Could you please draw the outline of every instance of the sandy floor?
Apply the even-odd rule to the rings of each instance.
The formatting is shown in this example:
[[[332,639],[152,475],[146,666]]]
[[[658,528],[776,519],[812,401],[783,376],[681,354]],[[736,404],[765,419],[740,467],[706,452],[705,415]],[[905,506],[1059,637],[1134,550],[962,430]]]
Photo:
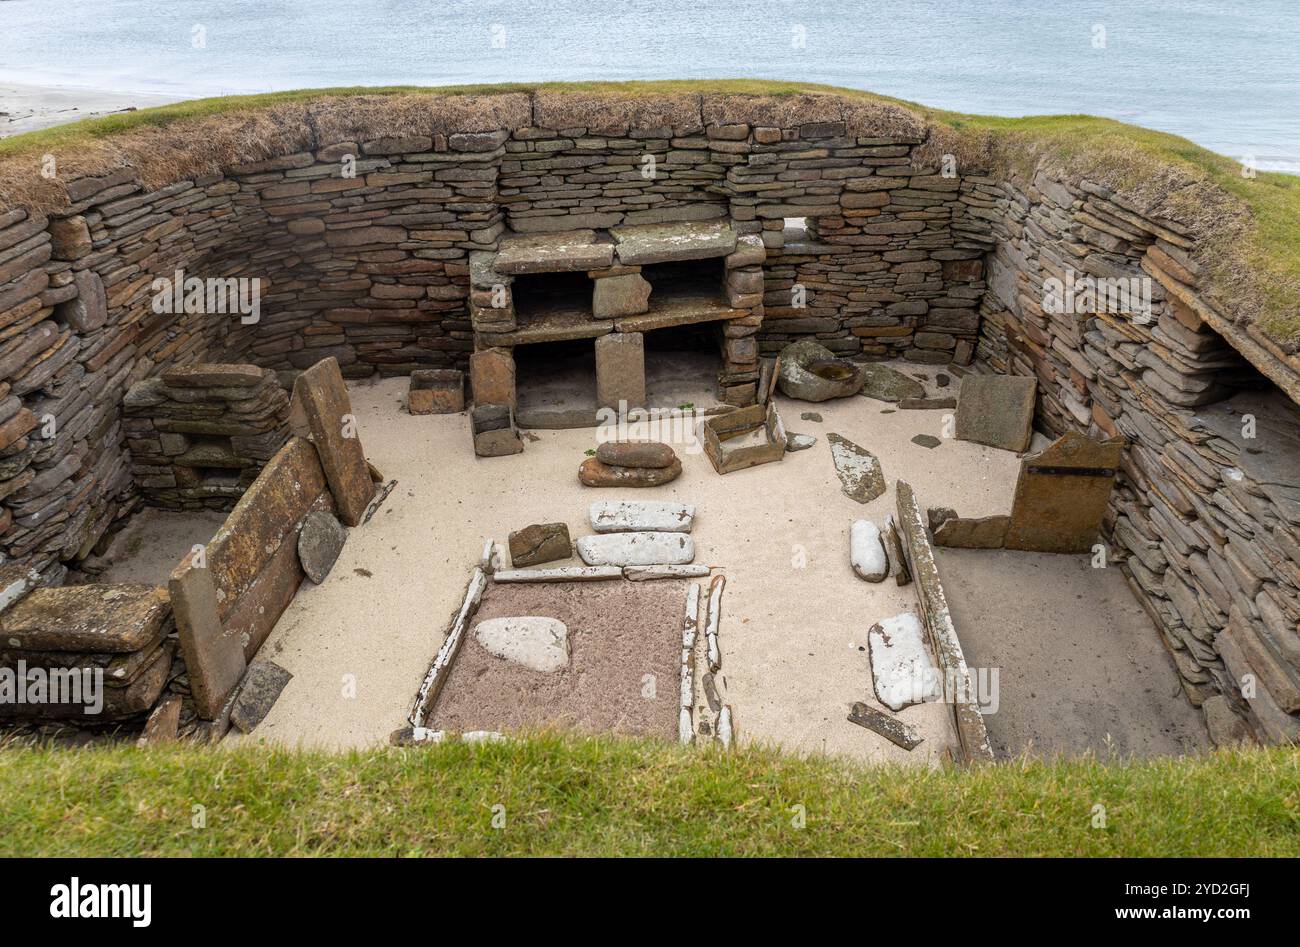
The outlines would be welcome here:
[[[909,476],[925,502],[958,506],[965,515],[984,515],[1007,508],[1016,457],[981,446],[948,441],[932,452],[909,442],[919,430],[941,434],[943,412],[902,412],[863,397],[819,405],[782,402],[789,429],[818,435],[817,446],[768,465],[719,477],[693,445],[677,444],[685,470],[677,482],[636,495],[697,504],[696,560],[726,569],[720,686],[735,712],[741,739],[771,741],[793,750],[821,750],[863,757],[927,760],[944,751],[949,739],[946,708],[936,705],[910,707],[901,714],[930,737],[910,755],[844,719],[852,703],[869,695],[866,631],[876,620],[916,607],[913,589],[864,583],[853,575],[848,560],[848,527],[860,515],[880,519],[894,508],[893,490],[865,508],[841,494],[824,435],[833,429],[880,454],[887,477]],[[319,588],[305,583],[263,651],[296,674],[255,737],[291,743],[357,746],[381,742],[401,724],[487,537],[503,543],[507,532],[532,522],[564,520],[575,537],[587,533],[586,509],[594,499],[628,496],[628,491],[582,488],[575,470],[595,441],[592,429],[530,432],[525,453],[508,458],[476,459],[472,454],[465,415],[411,417],[402,410],[406,381],[395,379],[353,387],[353,404],[368,457],[399,484],[369,525],[352,531],[331,577]],[[825,423],[799,420],[804,410],[818,410]]]
[[[727,577],[721,633],[723,664],[718,681],[724,700],[733,705],[740,740],[774,743],[790,751],[821,751],[867,759],[926,763],[941,759],[952,738],[946,707],[936,704],[908,707],[899,716],[920,729],[926,741],[910,754],[845,720],[852,702],[871,698],[866,630],[878,620],[916,607],[914,587],[864,583],[852,573],[847,556],[851,522],[864,515],[880,522],[895,506],[893,482],[900,477],[912,482],[923,506],[952,506],[968,517],[1008,511],[1018,464],[1017,455],[943,437],[945,411],[903,411],[861,396],[817,405],[778,400],[787,430],[817,435],[817,445],[771,464],[719,477],[694,445],[677,443],[685,473],[671,485],[646,491],[583,488],[575,471],[596,438],[593,429],[528,431],[523,455],[477,460],[472,453],[466,415],[412,416],[404,411],[404,378],[353,386],[353,406],[368,456],[397,486],[369,525],[352,530],[340,559],[322,587],[305,583],[262,651],[296,675],[252,739],[337,747],[376,745],[402,724],[487,537],[503,545],[507,532],[534,522],[566,521],[574,538],[589,533],[585,510],[597,498],[671,499],[696,504],[696,561],[721,568]],[[959,593],[958,628],[979,622],[988,634],[1005,624],[1031,630],[1036,619],[1054,642],[1096,632],[1092,624],[1081,629],[1079,616],[1107,614],[1106,607],[1131,609],[1120,629],[1136,641],[1148,634],[1142,655],[1158,654],[1160,643],[1131,602],[1119,600],[1113,584],[1074,581],[1071,606],[1043,618],[1041,602],[1054,600],[1051,585],[1028,597],[1025,574],[990,555],[987,563],[945,559],[945,578]],[[891,489],[865,507],[842,495],[824,435],[833,430],[878,454]],[[1004,697],[999,712],[1014,722],[1008,703],[1046,693],[1052,647],[1042,646],[1022,678],[1010,669],[1017,654],[982,650],[978,660],[1003,664]],[[1048,728],[1052,706],[1037,704],[1038,722],[998,732],[1006,745],[1020,745],[1022,732],[1036,733],[1036,743],[1064,747],[1086,745],[1098,728],[1079,706],[1077,736],[1067,718]],[[1133,718],[1169,705],[1131,697]],[[920,432],[943,439],[934,450],[911,443]],[[1161,698],[1173,685],[1172,672],[1151,685]],[[1093,694],[1108,688],[1106,672],[1098,669]],[[822,415],[822,422],[800,419],[809,410]]]
[[[0,83],[0,138],[79,120],[113,113],[157,106],[180,100],[180,98],[153,94],[112,92],[66,87],[33,86],[13,83]]]
[[[999,669],[999,709],[984,717],[996,752],[1002,757],[1028,751],[1042,755],[1077,754],[1085,751],[1140,756],[1177,754],[1207,748],[1207,737],[1200,713],[1185,699],[1170,657],[1117,567],[1093,569],[1089,557],[1016,552],[945,549],[938,552],[946,590],[969,665]],[[998,595],[1013,583],[1018,583],[1016,595]]]
[[[430,728],[464,732],[476,730],[507,731],[529,727],[560,726],[595,732],[612,732],[677,739],[681,643],[686,581],[612,582],[490,586],[473,621],[528,615],[554,618],[564,623],[569,633],[570,662],[567,668],[551,673],[534,671],[492,655],[468,634],[433,711]]]
[[[195,544],[207,543],[224,522],[226,514],[217,511],[175,512],[146,508],[134,515],[115,543],[123,551],[123,556],[101,575],[98,581],[106,583],[142,583],[165,586],[171,572]]]

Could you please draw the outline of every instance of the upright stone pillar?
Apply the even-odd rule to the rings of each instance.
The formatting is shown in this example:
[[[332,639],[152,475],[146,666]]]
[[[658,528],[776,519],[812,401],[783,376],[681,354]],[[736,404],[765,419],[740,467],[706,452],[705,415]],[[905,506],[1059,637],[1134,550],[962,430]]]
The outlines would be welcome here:
[[[644,351],[644,337],[642,333],[612,333],[596,338],[595,343],[597,397],[598,407],[618,409],[620,401],[626,402],[628,408],[640,408],[646,405]]]

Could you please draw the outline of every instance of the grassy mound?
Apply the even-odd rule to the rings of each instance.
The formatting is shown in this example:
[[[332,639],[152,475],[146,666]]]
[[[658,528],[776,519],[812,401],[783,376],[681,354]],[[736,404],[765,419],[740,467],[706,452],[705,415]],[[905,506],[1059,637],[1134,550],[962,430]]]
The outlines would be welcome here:
[[[728,753],[645,741],[543,734],[490,746],[450,745],[336,754],[250,747],[68,750],[11,748],[0,754],[0,855],[122,855],[885,855],[1300,856],[1300,757],[1292,750],[1246,750],[1153,761],[1015,762],[966,770],[859,766],[826,757],[799,758],[752,747]]]

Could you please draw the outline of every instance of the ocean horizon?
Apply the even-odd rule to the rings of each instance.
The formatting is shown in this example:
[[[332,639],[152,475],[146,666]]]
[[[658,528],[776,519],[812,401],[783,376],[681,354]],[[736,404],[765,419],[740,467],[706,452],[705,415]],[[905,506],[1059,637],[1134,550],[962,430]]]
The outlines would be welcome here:
[[[335,3],[325,7],[309,0],[97,0],[0,0],[0,81],[186,98],[332,86],[657,79],[759,78],[822,83],[857,88],[951,110],[1007,116],[1090,113],[1169,132],[1262,169],[1300,173],[1300,7],[1294,0],[1260,0],[1230,13],[1209,0],[1128,3],[1088,0],[1053,9],[1031,0],[991,4],[970,0],[918,0],[870,5],[762,0],[737,8],[673,0],[632,0],[605,6],[566,0],[544,2],[383,0]]]

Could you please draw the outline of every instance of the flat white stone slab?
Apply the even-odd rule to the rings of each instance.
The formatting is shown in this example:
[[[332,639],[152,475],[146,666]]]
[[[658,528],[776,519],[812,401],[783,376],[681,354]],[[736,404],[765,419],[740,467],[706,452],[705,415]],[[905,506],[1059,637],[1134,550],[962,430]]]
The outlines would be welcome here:
[[[670,565],[690,563],[694,557],[694,546],[692,538],[682,533],[640,531],[594,535],[580,538],[577,542],[577,551],[582,560],[589,565],[631,566],[654,565]]]
[[[623,572],[622,567],[600,566],[598,567],[559,567],[551,569],[534,569],[502,570],[495,573],[493,577],[496,582],[507,583],[526,583],[592,581],[616,579],[622,578]]]
[[[869,582],[880,582],[888,576],[888,560],[878,528],[870,520],[860,519],[852,524],[850,538],[850,555],[852,568],[859,577]]]
[[[683,565],[633,566],[623,568],[623,576],[630,581],[644,581],[677,578],[697,578],[707,576],[711,570],[708,565]]]
[[[669,502],[649,501],[598,501],[590,505],[589,517],[592,528],[598,533],[609,533],[639,531],[691,532],[696,508],[692,505]]]
[[[479,643],[493,655],[539,672],[554,672],[566,667],[569,661],[568,627],[554,618],[534,616],[489,619],[476,624],[474,634]]]
[[[923,628],[919,619],[913,613],[904,613],[883,621],[869,629],[868,639],[874,688],[877,698],[892,710],[897,711],[909,705],[938,699],[941,695],[941,682],[925,646]]]

